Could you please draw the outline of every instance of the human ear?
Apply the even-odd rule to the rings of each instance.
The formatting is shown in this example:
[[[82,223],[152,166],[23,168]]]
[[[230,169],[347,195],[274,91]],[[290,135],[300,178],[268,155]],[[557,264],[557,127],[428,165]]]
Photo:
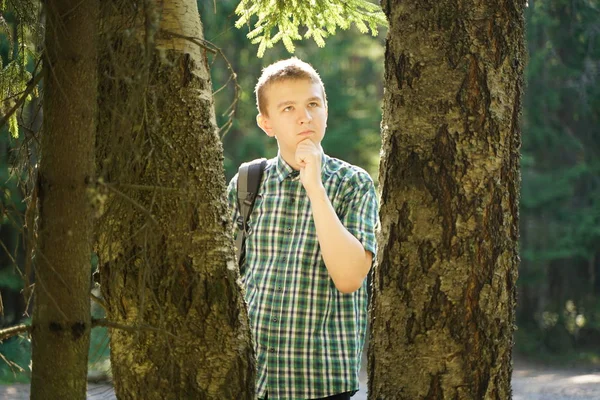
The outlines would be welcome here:
[[[272,127],[268,118],[262,114],[258,114],[256,118],[257,124],[267,135],[271,137],[276,136],[274,135]]]

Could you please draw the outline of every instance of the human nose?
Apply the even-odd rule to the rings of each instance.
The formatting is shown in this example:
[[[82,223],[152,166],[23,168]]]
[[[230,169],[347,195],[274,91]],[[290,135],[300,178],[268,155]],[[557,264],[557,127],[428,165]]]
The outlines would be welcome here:
[[[302,124],[311,122],[313,119],[309,109],[308,108],[304,108],[300,110],[299,121]]]

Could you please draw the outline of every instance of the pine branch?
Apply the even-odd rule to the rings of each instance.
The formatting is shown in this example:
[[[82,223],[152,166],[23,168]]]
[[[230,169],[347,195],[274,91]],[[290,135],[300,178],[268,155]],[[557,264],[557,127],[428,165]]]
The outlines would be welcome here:
[[[0,129],[5,126],[9,119],[24,103],[31,93],[35,89],[42,78],[43,74],[40,72],[33,78],[29,82],[26,89],[22,95],[12,108],[4,115],[0,121]]]
[[[238,29],[244,26],[250,27],[250,20],[254,17],[258,18],[253,28],[247,35],[253,44],[259,44],[258,51],[258,57],[262,57],[267,48],[271,48],[277,41],[282,41],[289,52],[293,53],[295,49],[293,41],[311,37],[319,47],[324,47],[327,36],[335,34],[336,28],[348,29],[353,22],[361,33],[366,33],[370,30],[372,35],[376,37],[378,25],[387,26],[387,20],[380,6],[365,0],[307,0],[299,1],[242,0],[236,9],[236,13],[240,16],[235,25]],[[307,28],[303,36],[299,31],[300,27]]]

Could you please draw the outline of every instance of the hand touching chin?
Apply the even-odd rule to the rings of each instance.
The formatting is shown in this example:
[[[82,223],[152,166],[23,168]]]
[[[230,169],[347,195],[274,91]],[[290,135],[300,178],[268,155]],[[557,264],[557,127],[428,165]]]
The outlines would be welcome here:
[[[300,180],[309,196],[317,190],[323,187],[321,177],[322,149],[320,145],[315,144],[309,137],[298,144],[295,155],[295,162],[300,168]]]

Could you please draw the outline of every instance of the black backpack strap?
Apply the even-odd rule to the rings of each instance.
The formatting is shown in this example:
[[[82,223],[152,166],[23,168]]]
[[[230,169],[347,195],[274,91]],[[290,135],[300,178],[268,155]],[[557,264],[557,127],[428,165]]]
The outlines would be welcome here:
[[[267,162],[266,158],[262,158],[250,162],[244,163],[239,167],[237,185],[237,202],[239,213],[238,218],[236,222],[238,226],[238,233],[236,239],[236,256],[239,267],[241,266],[245,255],[245,239],[249,232],[247,223],[256,199],[265,167]]]

